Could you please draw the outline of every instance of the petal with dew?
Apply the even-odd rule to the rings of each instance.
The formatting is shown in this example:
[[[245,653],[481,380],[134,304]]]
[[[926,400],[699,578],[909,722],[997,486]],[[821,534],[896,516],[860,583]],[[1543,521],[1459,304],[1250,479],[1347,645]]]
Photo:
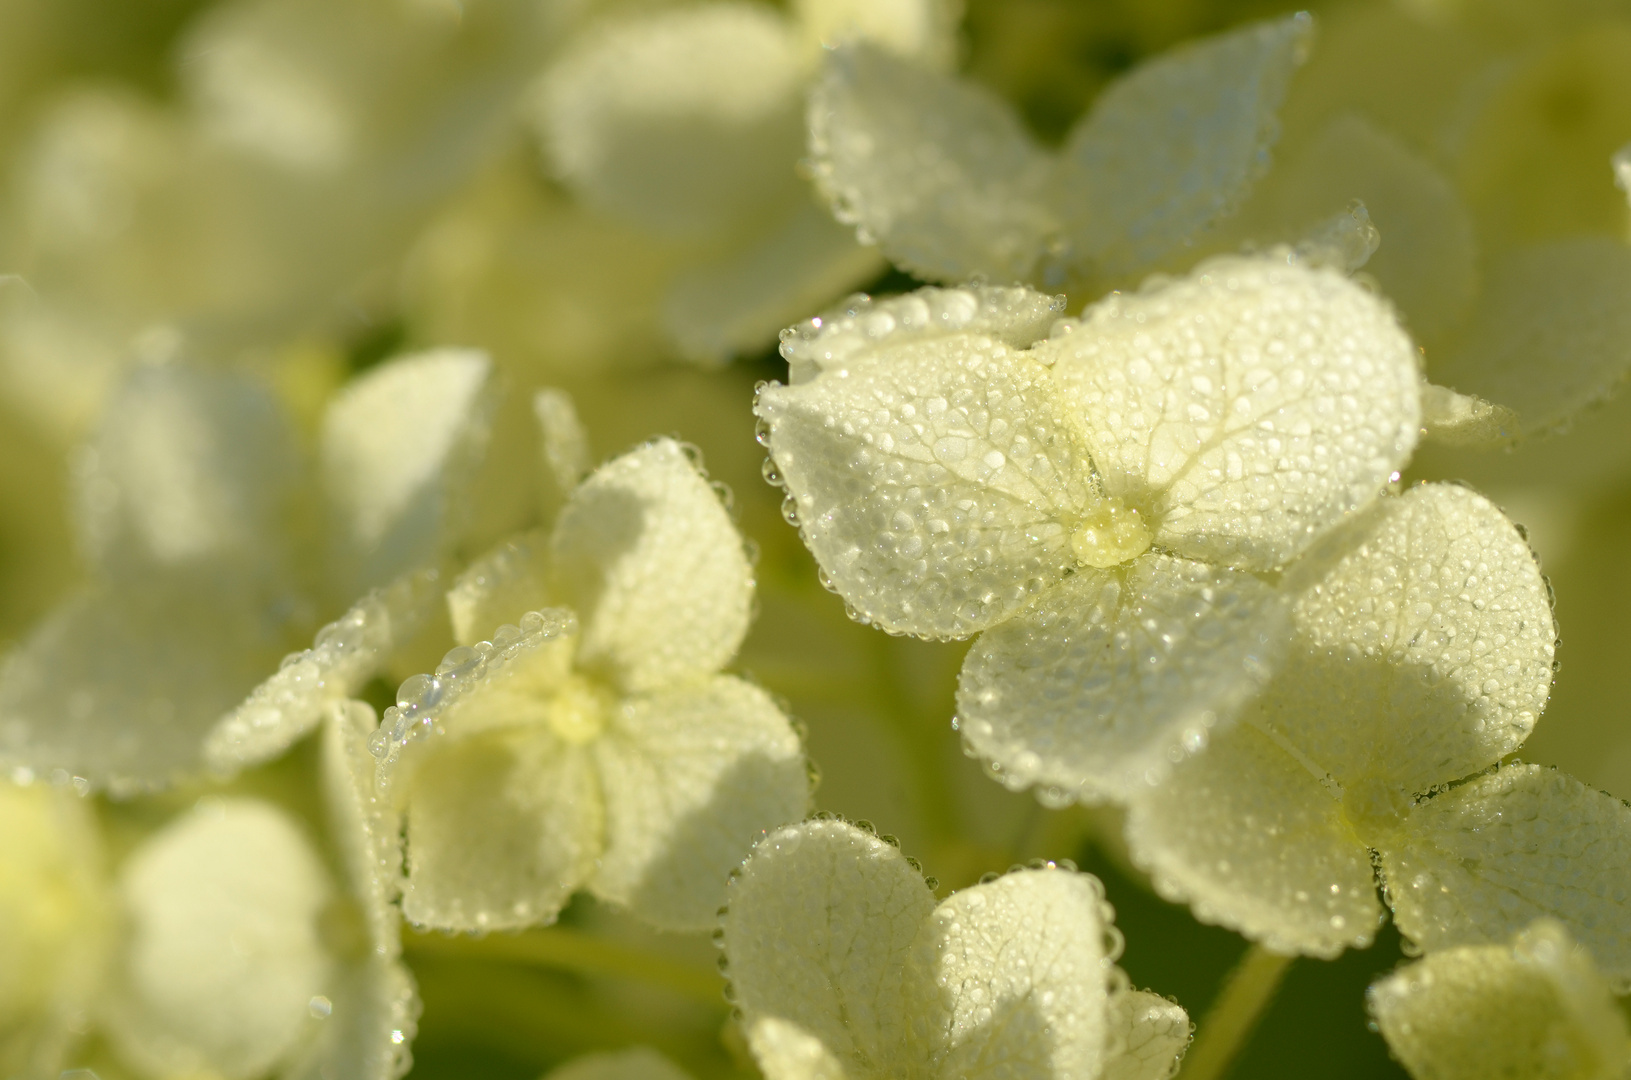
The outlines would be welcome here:
[[[1051,377],[1043,366],[987,335],[970,333],[905,341],[798,385],[763,389],[755,409],[768,427],[769,452],[794,505],[803,536],[831,584],[863,617],[884,629],[935,638],[965,637],[1015,612],[1075,563],[1068,522],[1098,500],[1086,454],[1058,412]]]
[[[525,612],[543,608],[549,603],[548,572],[548,533],[538,530],[509,538],[471,562],[456,578],[446,597],[454,638],[460,645],[472,646],[495,627],[518,622]]]
[[[1419,1080],[1480,1080],[1497,1075],[1552,1080],[1579,1078],[1606,1080],[1622,1076],[1631,1057],[1631,1036],[1606,984],[1560,925],[1543,919],[1519,933],[1511,944],[1468,946],[1436,952],[1374,983],[1367,992],[1369,1009],[1395,1057]]]
[[[1043,198],[1053,167],[1052,159],[1032,142],[1011,107],[989,90],[921,67],[876,48],[860,43],[831,52],[809,99],[810,152],[816,183],[840,221],[856,226],[863,240],[876,242],[890,261],[927,280],[958,281],[981,275],[1000,282],[1031,279],[1057,225]]]
[[[1485,449],[1509,444],[1516,440],[1522,430],[1517,413],[1508,407],[1494,404],[1476,396],[1466,395],[1428,382],[1422,390],[1422,423],[1424,439],[1444,445]]]
[[[258,799],[210,799],[147,839],[126,861],[119,883],[130,929],[104,1014],[105,1030],[121,1057],[148,1075],[213,1074],[236,1080],[265,1075],[296,1052],[311,1030],[310,1000],[330,990],[334,964],[318,933],[319,917],[334,891],[315,850],[288,813]]]
[[[1545,916],[1558,920],[1617,987],[1631,986],[1631,938],[1624,930],[1631,922],[1631,807],[1610,795],[1590,789],[1567,775],[1544,766],[1509,766],[1418,804],[1410,813],[1398,838],[1383,853],[1382,866],[1387,895],[1400,931],[1426,951],[1505,941],[1535,918]]]
[[[232,574],[202,570],[196,572],[174,569],[121,583],[93,585],[59,605],[0,666],[0,758],[44,776],[70,777],[123,794],[155,789],[203,770],[205,738],[215,723],[243,700],[267,670],[274,670],[287,648],[286,630],[272,617],[286,597],[266,594]]]
[[[1072,416],[1079,422],[1108,493],[1124,499],[1157,525],[1154,542],[1189,557],[1261,570],[1283,564],[1307,549],[1321,533],[1376,498],[1383,485],[1407,460],[1420,432],[1418,355],[1388,305],[1332,269],[1314,269],[1265,255],[1211,259],[1182,280],[1156,279],[1137,293],[1111,296],[1084,311],[1079,328],[1049,341],[1040,351],[1057,358],[1055,375]]]
[[[732,676],[718,676],[697,685],[626,700],[614,713],[604,734],[592,747],[606,803],[606,847],[589,886],[596,895],[627,907],[655,926],[681,930],[707,929],[715,924],[727,877],[766,831],[804,817],[809,801],[807,766],[798,738],[787,718],[764,691]]]
[[[774,1016],[767,1016],[756,1019],[746,1033],[750,1049],[766,1080],[846,1080],[847,1075],[842,1065],[821,1041],[794,1023]]]
[[[920,929],[936,904],[920,872],[892,845],[842,821],[817,820],[773,831],[759,843],[729,886],[722,941],[735,997],[750,1033],[763,1018],[776,1018],[818,1040],[825,1049],[817,1076],[841,1070],[852,1075],[912,1075],[914,1063],[899,1044],[909,1027],[902,1002],[904,971]]]
[[[749,624],[753,589],[752,570],[741,537],[717,493],[678,442],[666,438],[653,441],[602,466],[575,491],[561,513],[550,541],[555,591],[583,620],[577,663],[586,670],[608,676],[628,692],[652,690],[717,671],[735,656]]]
[[[678,235],[709,235],[740,230],[801,196],[794,166],[800,154],[802,87],[809,70],[792,27],[779,12],[747,3],[710,3],[606,22],[572,42],[541,79],[532,114],[553,169],[584,201],[645,228]]]
[[[1313,29],[1312,19],[1304,13],[1239,29],[1165,52],[1107,87],[1086,119],[1072,132],[1057,177],[1059,204],[1064,211],[1066,233],[1081,264],[1105,275],[1126,275],[1146,268],[1237,207],[1267,165],[1268,151],[1280,132],[1276,117],[1291,76],[1307,54]]]
[[[1428,356],[1429,372],[1433,381],[1515,411],[1522,435],[1540,434],[1566,426],[1571,419],[1615,393],[1631,374],[1631,307],[1624,300],[1631,292],[1631,246],[1617,237],[1596,236],[1562,240],[1506,252],[1491,261],[1480,298],[1460,339]]]
[[[1369,851],[1344,820],[1340,805],[1308,769],[1249,723],[1215,736],[1209,749],[1177,765],[1166,783],[1136,793],[1129,803],[1126,836],[1132,859],[1150,873],[1158,890],[1166,899],[1188,903],[1200,921],[1229,927],[1275,951],[1331,958],[1346,948],[1369,946],[1382,917]]]
[[[1478,771],[1517,749],[1533,729],[1549,695],[1556,635],[1549,592],[1532,552],[1515,526],[1489,501],[1468,489],[1448,484],[1425,484],[1383,501],[1332,540],[1334,557],[1313,554],[1312,577],[1293,606],[1293,635],[1283,667],[1252,713],[1254,720],[1286,740],[1344,787],[1352,815],[1403,809],[1411,797]]]
[[[320,450],[322,479],[333,530],[335,588],[346,601],[399,575],[436,562],[447,554],[462,525],[468,483],[485,453],[497,391],[493,366],[486,354],[475,350],[441,349],[400,358],[372,370],[346,386],[329,405],[323,419]]]
[[[1151,992],[1127,989],[1112,995],[1109,1016],[1112,1044],[1121,1048],[1107,1061],[1101,1080],[1166,1080],[1173,1075],[1191,1040],[1193,1027],[1185,1010],[1174,1002]]]
[[[964,661],[957,694],[959,725],[966,743],[1012,789],[1039,784],[1047,801],[1121,799],[1164,777],[1174,761],[1203,747],[1215,727],[1225,726],[1268,679],[1278,661],[1286,608],[1278,592],[1248,575],[1160,555],[1147,555],[1109,572],[1083,568],[1043,595],[1030,609],[981,635]]]
[[[356,694],[381,671],[393,651],[411,639],[428,617],[437,598],[435,571],[421,571],[401,578],[364,596],[342,617],[319,631],[312,647],[284,658],[277,672],[254,689],[245,701],[217,722],[206,737],[205,756],[212,770],[227,774],[275,758],[319,723],[326,707]]]
[[[1112,980],[1118,974],[1108,951],[1111,914],[1099,882],[1089,875],[1051,868],[1016,872],[953,894],[933,911],[918,938],[912,992],[918,995],[933,1074],[942,1076],[999,1078],[1099,1075],[1105,1064]]]

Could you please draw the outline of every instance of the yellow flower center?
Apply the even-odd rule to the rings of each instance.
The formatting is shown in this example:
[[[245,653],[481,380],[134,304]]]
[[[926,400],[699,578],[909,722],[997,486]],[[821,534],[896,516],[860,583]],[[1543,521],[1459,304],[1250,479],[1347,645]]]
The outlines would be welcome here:
[[[1137,510],[1126,506],[1118,499],[1110,497],[1083,517],[1071,538],[1073,552],[1082,564],[1101,569],[1107,569],[1121,564],[1143,553],[1151,544],[1152,534]]]
[[[546,707],[550,729],[561,739],[571,745],[582,745],[595,739],[604,728],[616,700],[610,690],[583,676],[575,673],[569,674],[550,699]]]

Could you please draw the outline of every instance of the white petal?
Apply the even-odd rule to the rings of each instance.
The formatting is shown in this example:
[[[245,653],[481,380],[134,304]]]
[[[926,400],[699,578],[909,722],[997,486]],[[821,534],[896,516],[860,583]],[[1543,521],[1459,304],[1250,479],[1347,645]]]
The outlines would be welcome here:
[[[1619,1077],[1631,1055],[1631,1036],[1607,986],[1560,926],[1544,919],[1520,933],[1512,944],[1465,947],[1435,953],[1373,984],[1368,993],[1369,1008],[1391,1050],[1413,1076],[1438,1080],[1482,1080],[1496,1075],[1551,1080]]]
[[[729,887],[723,941],[732,986],[750,1032],[761,1018],[775,1017],[795,1024],[824,1045],[828,1056],[850,1075],[913,1075],[922,1063],[898,1044],[910,1027],[902,999],[903,978],[914,940],[936,903],[920,872],[893,846],[844,822],[820,820],[776,830],[759,843]]]
[[[0,955],[6,956],[0,983],[0,1075],[19,1076],[58,1076],[77,1024],[98,992],[112,925],[112,898],[105,876],[104,858],[90,804],[67,790],[39,784],[26,787],[0,781],[0,898]]]
[[[321,434],[322,480],[335,533],[335,588],[347,599],[442,557],[457,537],[469,480],[485,451],[496,389],[492,363],[483,352],[445,348],[402,358],[374,369],[346,386],[327,407]]]
[[[1043,199],[1054,162],[1029,139],[1012,108],[987,89],[917,66],[871,46],[860,44],[832,51],[811,95],[808,118],[815,181],[840,221],[857,226],[862,240],[876,242],[892,262],[927,280],[958,281],[981,275],[999,282],[1031,279],[1057,225]]]
[[[1190,1043],[1193,1027],[1186,1012],[1174,1002],[1147,991],[1125,990],[1112,996],[1110,1004],[1111,1043],[1122,1048],[1107,1062],[1101,1080],[1166,1080],[1176,1072],[1179,1062]]]
[[[318,936],[318,917],[333,895],[324,868],[299,827],[285,812],[256,799],[209,800],[149,838],[125,863],[120,885],[131,930],[104,1025],[121,1056],[147,1074],[170,1075],[212,1071],[231,1080],[248,1080],[268,1073],[309,1035],[311,999],[329,990],[333,964]]]
[[[1422,422],[1424,439],[1450,446],[1463,446],[1484,449],[1509,444],[1517,438],[1522,430],[1515,410],[1429,383],[1422,387]]]
[[[960,5],[946,0],[793,0],[791,7],[804,34],[828,48],[856,40],[863,40],[894,53],[945,68],[955,60]]]
[[[1467,324],[1473,328],[1462,340],[1429,356],[1429,370],[1434,381],[1514,410],[1525,436],[1559,428],[1582,411],[1612,395],[1631,373],[1631,309],[1622,301],[1631,291],[1631,249],[1621,238],[1584,237],[1519,249],[1502,255],[1489,266],[1480,299]]]
[[[865,618],[887,630],[941,638],[967,636],[1011,614],[1075,563],[1068,523],[1096,498],[1089,461],[1059,414],[1050,375],[1039,363],[982,333],[917,339],[866,353],[846,367],[829,367],[819,378],[790,387],[770,386],[761,392],[755,411],[767,424],[770,453],[793,502],[804,538],[834,588]],[[834,348],[852,345],[840,336]]]
[[[1249,575],[1152,554],[1109,572],[1083,568],[1043,595],[1029,610],[983,634],[966,656],[957,693],[959,725],[966,742],[1010,788],[1043,785],[1048,801],[1120,799],[1162,778],[1175,760],[1204,746],[1212,728],[1228,725],[1242,705],[1260,690],[1280,658],[1285,611],[1278,593]]]
[[[571,396],[563,390],[546,387],[535,391],[532,399],[534,415],[538,426],[541,464],[550,489],[544,505],[553,508],[566,498],[590,472],[591,459],[588,436]]]
[[[1352,814],[1365,814],[1364,803],[1380,800],[1371,810],[1403,809],[1410,797],[1476,772],[1518,748],[1533,728],[1549,695],[1556,632],[1548,590],[1534,557],[1516,527],[1486,499],[1460,486],[1430,483],[1383,502],[1332,541],[1338,553],[1301,592],[1293,610],[1294,634],[1284,666],[1252,715],[1344,786]]]
[[[267,596],[232,575],[170,571],[115,585],[96,585],[63,602],[0,666],[0,757],[44,775],[60,771],[64,783],[70,775],[124,793],[153,789],[201,770],[206,734],[276,665],[287,647],[283,629],[270,615],[281,596]]]
[[[490,551],[473,560],[457,578],[446,596],[454,638],[460,645],[472,646],[501,625],[518,622],[525,612],[542,609],[549,604],[548,575],[548,535],[539,530],[509,538]]]
[[[317,725],[327,706],[353,696],[380,671],[394,650],[409,641],[430,614],[437,599],[437,576],[433,571],[408,575],[366,595],[338,620],[319,631],[311,648],[285,657],[276,673],[256,687],[242,704],[219,720],[208,734],[204,747],[207,763],[215,771],[228,774],[276,757]]]
[[[544,1080],[692,1080],[686,1072],[657,1052],[646,1047],[633,1047],[626,1050],[588,1054],[575,1058],[547,1074]]]
[[[1309,15],[1300,14],[1254,25],[1161,54],[1109,86],[1096,101],[1087,119],[1073,131],[1064,153],[1057,197],[1066,216],[1066,227],[1082,263],[1108,275],[1122,275],[1146,268],[1237,206],[1266,166],[1268,150],[1279,134],[1276,116],[1290,77],[1306,56],[1313,27]]]
[[[577,664],[612,677],[630,692],[661,688],[678,680],[716,672],[733,658],[748,627],[754,580],[741,537],[716,492],[673,439],[658,439],[601,467],[573,493],[558,521],[550,544],[557,595],[577,611],[584,624]]]
[[[1150,872],[1159,891],[1167,899],[1189,903],[1200,921],[1224,925],[1274,950],[1331,958],[1347,947],[1365,948],[1372,940],[1383,911],[1376,895],[1369,852],[1348,826],[1337,802],[1312,773],[1250,724],[1242,724],[1214,738],[1209,748],[1177,766],[1165,784],[1136,793],[1129,803],[1126,836],[1133,859]]]
[[[793,1023],[774,1016],[767,1016],[756,1019],[747,1031],[749,1046],[766,1080],[846,1080],[846,1073],[842,1065],[820,1040]]]
[[[716,261],[681,270],[663,302],[663,324],[685,357],[707,363],[721,363],[735,356],[753,354],[774,342],[778,331],[790,321],[883,273],[887,265],[875,249],[859,246],[851,230],[835,222],[822,207],[801,201],[787,218],[768,228],[748,245]]]
[[[934,1073],[941,1076],[1002,1078],[1021,1077],[1081,1077],[1098,1075],[1105,1064],[1113,961],[1106,952],[1111,916],[1100,883],[1089,875],[1052,869],[1019,872],[955,893],[934,910],[917,944],[917,993],[928,995],[932,1003],[924,1017]]]
[[[291,433],[269,389],[241,376],[195,370],[178,364],[138,369],[108,405],[103,422],[77,464],[74,480],[83,540],[92,561],[113,574],[144,574],[143,567],[229,562],[263,568],[274,566],[286,553],[285,521],[297,477]]]
[[[1415,350],[1387,305],[1335,271],[1311,269],[1270,256],[1214,258],[1183,280],[1156,280],[1137,293],[1112,296],[1085,310],[1079,328],[1048,343],[1062,395],[1080,421],[1106,488],[1157,522],[1156,543],[1188,556],[1259,569],[1280,565],[1304,551],[1318,535],[1370,500],[1407,460],[1420,431],[1419,377]]]
[[[683,930],[708,929],[715,924],[727,877],[766,831],[803,818],[810,802],[807,766],[798,738],[786,717],[765,692],[735,677],[717,676],[699,685],[626,700],[593,748],[606,804],[606,846],[590,886],[597,896],[626,906],[655,926]]]
[[[800,196],[794,167],[801,150],[800,95],[808,70],[790,24],[776,11],[744,3],[712,3],[609,22],[575,40],[539,84],[534,118],[555,171],[587,202],[645,227],[680,234],[710,234],[738,228]]]
[[[1383,852],[1382,870],[1399,930],[1426,951],[1504,941],[1540,915],[1555,918],[1589,951],[1599,968],[1620,987],[1631,984],[1631,938],[1624,930],[1631,922],[1631,807],[1609,795],[1591,790],[1567,775],[1548,768],[1522,765],[1503,768],[1424,802],[1411,811],[1395,843]]]

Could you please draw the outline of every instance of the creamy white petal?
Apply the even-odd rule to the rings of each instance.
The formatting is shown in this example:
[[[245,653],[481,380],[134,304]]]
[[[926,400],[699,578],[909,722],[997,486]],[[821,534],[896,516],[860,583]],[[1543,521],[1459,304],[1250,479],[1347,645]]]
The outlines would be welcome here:
[[[1091,113],[1072,133],[1063,155],[1056,194],[1070,242],[1082,264],[1106,275],[1122,275],[1146,268],[1234,209],[1266,167],[1269,149],[1278,136],[1277,113],[1291,75],[1306,56],[1313,28],[1310,16],[1302,14],[1260,23],[1165,52],[1108,86],[1095,102]]]
[[[470,478],[485,453],[497,389],[493,366],[486,354],[474,350],[440,349],[396,359],[367,373],[346,386],[330,403],[323,419],[320,448],[322,480],[334,534],[334,588],[347,600],[406,572],[437,562],[458,537]]]
[[[65,1053],[75,1038],[76,1018],[83,1016],[99,990],[114,921],[103,853],[90,803],[68,790],[39,784],[24,787],[0,780],[0,897],[0,985],[0,1076],[58,1076]]]
[[[1157,279],[1136,293],[1113,295],[1085,310],[1079,327],[1043,346],[1057,361],[1056,378],[1109,493],[1121,497],[1156,524],[1155,542],[1183,555],[1262,570],[1289,561],[1349,513],[1369,503],[1407,459],[1419,435],[1420,417],[1417,354],[1388,305],[1333,270],[1311,269],[1271,255],[1210,259],[1185,279]]]
[[[550,543],[556,594],[583,619],[577,664],[613,679],[628,692],[652,690],[717,671],[733,658],[748,627],[754,582],[742,539],[718,494],[676,441],[657,439],[602,466],[572,494],[557,523]]]
[[[1166,1080],[1174,1074],[1191,1040],[1193,1027],[1185,1010],[1172,1001],[1150,992],[1128,989],[1112,995],[1110,1006],[1111,1043],[1121,1049],[1107,1062],[1101,1080]]]
[[[1437,952],[1374,983],[1368,991],[1369,1009],[1395,1057],[1419,1080],[1480,1080],[1500,1076],[1553,1080],[1568,1078],[1611,1080],[1623,1076],[1631,1055],[1631,1033],[1608,988],[1587,958],[1558,924],[1542,919],[1518,934],[1512,944],[1463,947]]]
[[[948,67],[956,60],[958,23],[962,6],[952,0],[793,0],[791,7],[802,33],[824,46],[835,47],[850,41],[863,40],[881,48],[938,67]]]
[[[547,510],[555,510],[590,472],[591,455],[587,433],[570,395],[563,390],[547,387],[535,391],[532,400],[534,416],[538,427],[540,459],[544,488],[542,503]]]
[[[210,768],[227,775],[278,756],[317,725],[327,707],[359,692],[383,667],[394,650],[409,641],[428,617],[437,599],[438,577],[434,571],[422,571],[401,578],[366,595],[344,615],[318,632],[312,647],[285,657],[276,673],[256,687],[243,702],[216,723],[207,735],[204,750]]]
[[[916,948],[915,993],[928,998],[922,1018],[934,1075],[1010,1080],[1100,1075],[1108,1055],[1109,993],[1115,971],[1108,947],[1112,915],[1099,882],[1091,876],[1058,869],[1015,872],[953,894],[935,909],[920,934]]]
[[[830,52],[809,102],[810,153],[816,183],[840,221],[856,226],[862,241],[876,242],[892,262],[927,280],[958,281],[981,275],[999,282],[1031,279],[1058,225],[1044,200],[1054,161],[1028,137],[1012,108],[984,87],[929,70],[863,43]]]
[[[1382,918],[1369,852],[1344,819],[1340,804],[1303,765],[1248,723],[1215,736],[1207,750],[1179,764],[1165,783],[1136,793],[1129,802],[1125,836],[1133,859],[1150,873],[1159,892],[1168,899],[1188,903],[1200,921],[1226,926],[1277,951],[1332,958],[1346,948],[1369,945]]]
[[[1364,816],[1402,811],[1410,797],[1476,772],[1517,749],[1533,728],[1548,698],[1556,636],[1549,591],[1532,553],[1516,527],[1484,497],[1457,485],[1431,484],[1414,487],[1399,499],[1386,499],[1332,540],[1333,556],[1315,553],[1312,576],[1292,609],[1294,633],[1283,668],[1252,714],[1255,720],[1287,740],[1343,786],[1355,823]]]
[[[923,1060],[900,1044],[910,1027],[903,1000],[903,979],[914,941],[936,903],[920,872],[893,846],[842,821],[817,820],[776,830],[760,842],[729,886],[722,942],[736,999],[750,1032],[761,1018],[772,1017],[791,1022],[820,1042],[836,1065],[849,1075],[913,1075]]]
[[[1204,747],[1213,728],[1224,727],[1270,677],[1283,646],[1285,606],[1278,592],[1248,575],[1161,555],[1147,555],[1112,571],[1083,568],[1045,593],[1030,609],[982,634],[965,658],[957,694],[959,725],[966,743],[1011,788],[1040,785],[1049,801],[1121,799],[1164,777],[1173,762]]]
[[[715,923],[729,874],[767,831],[804,818],[809,806],[808,770],[797,733],[766,692],[732,676],[717,676],[696,685],[628,699],[615,710],[604,733],[592,746],[605,800],[605,850],[588,885],[598,896],[624,906],[656,926],[680,930],[708,929]]]
[[[1423,437],[1430,441],[1452,446],[1463,446],[1484,449],[1510,444],[1520,435],[1521,428],[1517,413],[1511,409],[1474,396],[1465,395],[1435,384],[1426,383],[1422,391],[1422,415]]]
[[[472,646],[499,625],[518,623],[524,612],[543,609],[549,603],[548,574],[548,533],[533,531],[510,538],[472,561],[456,578],[446,597],[454,638],[460,645]]]
[[[269,388],[245,377],[172,364],[138,369],[108,404],[101,425],[77,461],[73,480],[82,539],[91,561],[113,575],[145,575],[150,567],[225,562],[263,570],[275,566],[284,555],[297,475],[292,435]]]
[[[319,917],[333,896],[333,888],[309,840],[287,813],[257,799],[209,799],[147,840],[127,859],[119,880],[130,931],[104,1015],[104,1029],[123,1058],[151,1076],[211,1072],[232,1080],[251,1080],[272,1071],[312,1033],[311,1000],[331,988],[333,962],[318,934]]]
[[[174,569],[115,584],[95,584],[60,604],[0,666],[0,759],[65,781],[71,776],[122,794],[154,789],[201,770],[206,736],[216,722],[237,705],[267,671],[274,670],[287,647],[284,629],[273,616],[284,596],[264,594],[235,575]]]
[[[1631,373],[1631,309],[1622,301],[1631,291],[1631,247],[1618,237],[1597,236],[1558,241],[1507,252],[1490,263],[1479,301],[1467,322],[1471,329],[1461,340],[1428,356],[1432,380],[1516,411],[1524,435],[1539,434],[1564,425],[1578,413],[1614,394]]]
[[[1015,612],[1076,562],[1070,543],[1073,520],[1097,500],[1087,456],[1060,416],[1050,373],[1034,360],[985,334],[963,333],[940,337],[907,336],[903,344],[864,353],[853,365],[828,367],[819,378],[790,387],[772,385],[761,392],[755,410],[768,427],[768,443],[776,472],[788,491],[804,538],[831,584],[865,619],[885,629],[936,638],[965,637]]]
[[[375,790],[375,761],[368,749],[368,740],[377,727],[377,717],[367,704],[356,700],[332,703],[324,709],[322,744],[322,775],[325,799],[333,844],[342,857],[348,889],[360,905],[367,924],[369,953],[394,961],[400,954],[399,913],[393,904],[399,889],[402,867],[401,823],[396,809]]]
[[[747,1030],[748,1044],[766,1080],[846,1080],[846,1073],[842,1065],[821,1041],[794,1023],[771,1015],[756,1019]]]
[[[800,196],[795,167],[801,148],[801,91],[809,69],[792,26],[775,10],[741,2],[714,2],[607,22],[574,40],[540,82],[533,109],[534,120],[554,170],[583,200],[642,226],[676,234],[709,235],[738,229]]]
[[[546,1074],[546,1080],[692,1080],[687,1073],[658,1052],[646,1047],[633,1047],[625,1050],[588,1054],[577,1057]]]
[[[1509,766],[1418,804],[1408,815],[1397,839],[1384,851],[1382,865],[1388,898],[1401,933],[1427,951],[1506,940],[1538,916],[1556,918],[1619,988],[1631,984],[1631,938],[1624,930],[1631,922],[1631,807],[1610,795],[1589,789],[1564,773],[1541,766]]]

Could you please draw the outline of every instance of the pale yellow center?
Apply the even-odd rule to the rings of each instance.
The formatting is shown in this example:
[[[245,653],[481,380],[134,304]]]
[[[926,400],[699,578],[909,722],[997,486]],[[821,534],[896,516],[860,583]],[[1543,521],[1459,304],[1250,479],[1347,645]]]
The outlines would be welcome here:
[[[1347,782],[1344,786],[1342,802],[1343,813],[1354,833],[1366,845],[1374,848],[1388,846],[1388,841],[1396,835],[1410,806],[1409,796],[1395,786],[1376,778],[1363,778]]]
[[[583,676],[575,673],[568,675],[551,697],[546,705],[549,727],[561,739],[571,745],[582,745],[595,739],[604,728],[616,700],[610,690]]]
[[[1071,538],[1073,552],[1082,564],[1101,569],[1117,566],[1141,554],[1151,546],[1151,533],[1138,511],[1113,498],[1108,498],[1082,518]]]

